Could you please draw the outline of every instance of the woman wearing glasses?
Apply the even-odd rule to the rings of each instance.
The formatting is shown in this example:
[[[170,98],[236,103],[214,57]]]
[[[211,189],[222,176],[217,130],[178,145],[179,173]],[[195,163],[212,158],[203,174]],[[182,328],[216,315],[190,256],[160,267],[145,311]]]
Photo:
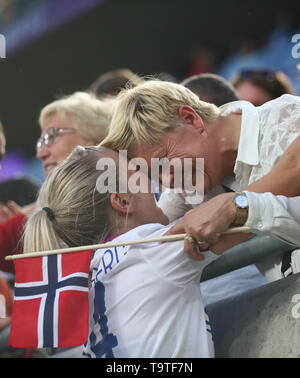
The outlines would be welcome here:
[[[63,162],[76,146],[81,145],[86,146],[99,144],[106,135],[109,126],[113,101],[112,99],[99,100],[89,93],[81,92],[77,92],[73,94],[62,98],[49,104],[41,110],[39,121],[42,133],[40,138],[37,143],[37,157],[42,161],[45,177],[57,166]],[[23,210],[22,209],[6,221],[0,225],[0,270],[13,272],[13,264],[4,260],[4,256],[13,253],[22,252],[22,246],[20,241],[25,223],[28,215],[36,208],[34,204]]]
[[[37,141],[37,156],[42,162],[44,170],[46,176],[69,155],[73,148],[79,145],[87,146],[96,145],[106,136],[108,129],[112,104],[112,100],[100,100],[85,92],[78,92],[70,96],[59,100],[49,104],[40,112],[39,122],[42,132],[41,138]]]

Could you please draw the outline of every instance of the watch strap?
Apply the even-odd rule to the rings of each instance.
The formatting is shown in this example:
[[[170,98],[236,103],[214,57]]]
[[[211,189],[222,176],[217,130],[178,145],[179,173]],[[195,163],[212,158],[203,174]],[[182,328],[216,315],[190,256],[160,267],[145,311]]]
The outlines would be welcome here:
[[[235,201],[234,203],[236,207],[236,215],[234,220],[231,226],[236,227],[242,226],[246,223],[248,216],[248,207],[246,208],[242,208],[237,205]],[[243,193],[237,192],[236,194],[245,194]]]

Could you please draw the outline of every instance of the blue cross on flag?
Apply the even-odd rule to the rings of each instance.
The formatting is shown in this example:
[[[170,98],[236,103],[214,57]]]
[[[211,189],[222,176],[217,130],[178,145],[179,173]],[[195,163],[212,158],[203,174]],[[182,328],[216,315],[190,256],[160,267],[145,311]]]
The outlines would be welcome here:
[[[92,251],[82,251],[73,253],[57,254],[41,257],[36,257],[14,260],[16,274],[15,279],[15,292],[9,345],[18,348],[70,347],[84,344],[88,337],[88,275]]]

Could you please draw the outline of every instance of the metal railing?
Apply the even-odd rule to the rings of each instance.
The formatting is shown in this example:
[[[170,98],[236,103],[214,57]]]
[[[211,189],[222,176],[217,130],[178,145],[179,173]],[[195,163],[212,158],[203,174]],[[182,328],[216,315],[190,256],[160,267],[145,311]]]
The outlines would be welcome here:
[[[201,278],[201,282],[205,281],[241,268],[256,263],[261,262],[271,257],[282,255],[286,252],[290,252],[298,248],[297,247],[274,238],[267,236],[255,236],[250,239],[233,247],[222,254],[219,258],[207,265],[203,271]]]

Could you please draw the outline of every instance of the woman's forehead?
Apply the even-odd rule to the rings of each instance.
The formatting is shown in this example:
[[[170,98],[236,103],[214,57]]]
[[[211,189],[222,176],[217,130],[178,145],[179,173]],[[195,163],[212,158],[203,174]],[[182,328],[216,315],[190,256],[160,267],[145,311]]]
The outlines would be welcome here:
[[[41,128],[43,133],[48,129],[53,127],[56,128],[74,128],[75,126],[74,117],[71,113],[63,112],[56,112],[48,115],[44,120],[43,124],[41,124]]]

